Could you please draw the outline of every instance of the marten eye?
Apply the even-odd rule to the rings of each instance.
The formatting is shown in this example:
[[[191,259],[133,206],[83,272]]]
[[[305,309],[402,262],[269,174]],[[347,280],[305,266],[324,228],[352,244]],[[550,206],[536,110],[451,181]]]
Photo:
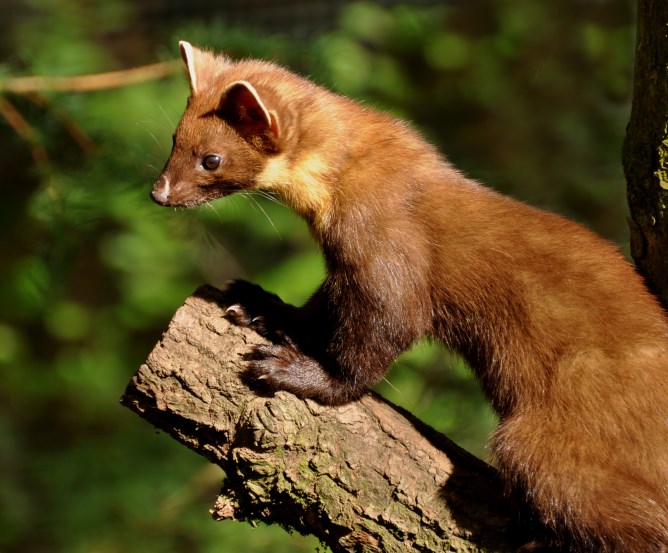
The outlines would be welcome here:
[[[208,155],[202,159],[202,167],[208,171],[212,171],[216,169],[220,166],[221,161],[221,157],[217,155]]]

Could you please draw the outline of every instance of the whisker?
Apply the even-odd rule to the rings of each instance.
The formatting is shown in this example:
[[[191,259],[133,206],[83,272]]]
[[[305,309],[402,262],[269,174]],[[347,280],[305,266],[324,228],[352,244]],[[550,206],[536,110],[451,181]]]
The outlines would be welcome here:
[[[391,388],[401,397],[405,399],[404,394],[395,386],[392,383],[386,376],[382,376],[382,380]]]
[[[173,122],[159,101],[158,104],[158,105],[160,109],[164,115],[167,120],[174,129],[175,127],[175,126]]]
[[[159,141],[153,132],[152,132],[147,128],[142,126],[143,130],[145,130],[153,139],[158,146],[160,150],[160,151],[164,151],[164,147],[163,146]],[[140,125],[140,121],[135,124]]]
[[[270,201],[277,204],[282,206],[285,207],[285,205],[278,197],[274,195],[269,192],[262,190],[256,190],[258,191],[253,191],[253,192]]]
[[[220,223],[223,224],[223,220],[219,212],[214,206],[211,202],[207,201],[203,205],[208,208],[212,210],[217,216]]]
[[[282,237],[271,219],[267,213],[261,205],[252,195],[242,191],[241,195],[246,198],[253,204],[262,212],[269,222],[279,238],[282,240]]]

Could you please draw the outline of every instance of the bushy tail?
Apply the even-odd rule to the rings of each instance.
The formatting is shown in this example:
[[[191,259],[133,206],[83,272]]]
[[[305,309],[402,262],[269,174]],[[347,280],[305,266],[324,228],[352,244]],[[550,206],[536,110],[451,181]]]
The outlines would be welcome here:
[[[526,523],[557,551],[584,553],[668,553],[668,451],[654,451],[655,455],[626,455],[618,443],[616,449],[605,446],[585,434],[560,436],[551,431],[549,421],[537,426],[530,425],[525,432],[525,420],[503,422],[493,439],[496,459],[509,494],[520,506],[520,513]],[[629,458],[636,463],[630,465]]]

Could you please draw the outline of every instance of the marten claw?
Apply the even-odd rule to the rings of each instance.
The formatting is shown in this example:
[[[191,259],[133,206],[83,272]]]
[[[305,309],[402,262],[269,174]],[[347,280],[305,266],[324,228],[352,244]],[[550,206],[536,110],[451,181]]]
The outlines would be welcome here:
[[[267,322],[267,318],[262,315],[253,316],[246,311],[240,304],[235,304],[228,307],[224,313],[224,317],[235,325],[251,328],[260,335],[276,343],[280,343],[285,342],[285,336],[282,331],[275,329],[271,329]]]
[[[270,324],[268,324],[268,319],[263,316],[258,316],[253,318],[248,326],[260,335],[271,341],[275,344],[286,344],[291,342],[283,330],[276,328],[272,328]]]
[[[267,338],[269,332],[266,323],[266,318],[263,316],[254,316],[248,326],[254,330],[259,334]]]
[[[285,304],[277,295],[267,292],[257,285],[240,280],[230,282],[225,292],[229,305],[225,312],[224,317],[237,326],[249,327],[260,335],[277,344],[282,344],[288,341],[284,331],[277,328],[275,322],[284,323],[286,314],[289,310],[294,308]]]
[[[238,326],[248,326],[253,322],[248,314],[240,304],[235,304],[228,307],[224,313],[224,317],[234,324]]]
[[[272,393],[284,388],[283,383],[288,376],[290,368],[299,352],[291,347],[272,345],[260,345],[253,348],[244,358],[247,362],[247,368],[244,374],[243,378],[247,385],[261,392]]]

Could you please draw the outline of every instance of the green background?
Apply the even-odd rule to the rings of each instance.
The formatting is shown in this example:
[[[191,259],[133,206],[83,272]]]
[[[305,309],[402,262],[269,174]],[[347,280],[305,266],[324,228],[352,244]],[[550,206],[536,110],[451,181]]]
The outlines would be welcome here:
[[[181,73],[165,80],[100,92],[2,96],[25,120],[28,142],[0,117],[0,233],[0,552],[106,552],[315,551],[318,542],[286,534],[282,529],[211,521],[209,514],[222,473],[117,404],[126,384],[158,339],[176,308],[202,282],[222,286],[230,278],[248,278],[298,304],[306,299],[324,275],[321,259],[302,222],[285,208],[261,197],[232,197],[192,211],[160,208],[147,195],[169,154],[171,136],[189,93]],[[516,0],[399,4],[328,2],[221,2],[40,0],[6,1],[0,27],[0,78],[27,75],[76,75],[132,67],[176,57],[180,38],[237,56],[256,56],[278,61],[333,89],[413,122],[456,166],[495,189],[578,220],[626,249],[624,181],[620,161],[621,143],[630,108],[634,30],[630,1]],[[393,365],[379,390],[480,456],[486,457],[485,442],[495,420],[463,362],[438,346],[419,345]],[[31,153],[38,144],[48,157],[36,164]]]

